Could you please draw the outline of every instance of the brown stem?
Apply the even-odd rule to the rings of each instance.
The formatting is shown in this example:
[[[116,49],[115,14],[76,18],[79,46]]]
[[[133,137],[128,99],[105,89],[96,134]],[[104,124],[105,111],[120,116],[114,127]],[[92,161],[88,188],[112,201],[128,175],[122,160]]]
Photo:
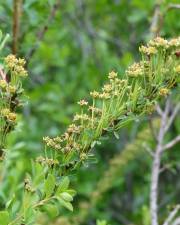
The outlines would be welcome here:
[[[18,46],[18,41],[20,29],[20,19],[22,11],[22,0],[14,0],[13,3],[13,37],[12,50],[13,54],[17,54]]]

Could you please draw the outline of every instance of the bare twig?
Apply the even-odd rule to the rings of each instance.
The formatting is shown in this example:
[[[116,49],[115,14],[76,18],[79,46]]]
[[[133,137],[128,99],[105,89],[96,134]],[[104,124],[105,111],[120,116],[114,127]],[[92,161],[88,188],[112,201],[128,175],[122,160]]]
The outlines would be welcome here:
[[[179,135],[167,144],[163,145],[163,140],[169,128],[172,124],[179,109],[179,106],[176,106],[172,114],[168,120],[168,115],[170,111],[170,99],[167,99],[165,109],[163,112],[159,107],[159,109],[161,117],[161,124],[159,132],[157,138],[157,144],[156,149],[154,153],[153,163],[152,167],[151,184],[150,201],[151,221],[151,225],[158,225],[158,188],[159,174],[165,169],[160,169],[161,159],[162,154],[166,149],[170,149],[172,147],[180,141],[180,135]]]
[[[177,213],[180,209],[180,203],[178,206],[177,204],[172,212],[171,211],[168,217],[164,223],[162,224],[165,225],[170,225],[170,223],[173,219]]]
[[[180,4],[175,4],[171,3],[168,5],[168,9],[180,9]]]
[[[163,112],[160,106],[159,105],[158,103],[156,106],[156,110],[159,115],[162,116]]]
[[[22,0],[14,0],[13,3],[13,37],[12,50],[13,54],[16,54],[17,53],[18,45],[19,32],[20,28],[20,20],[22,9]]]
[[[163,26],[164,21],[165,17],[167,14],[168,10],[175,9],[180,9],[180,4],[174,4],[172,3],[168,4],[168,5],[165,11],[163,12],[165,13],[162,13],[160,7],[163,2],[162,0],[156,0],[156,3],[154,8],[154,12],[152,18],[151,24],[150,27],[150,31],[151,37],[155,37],[160,35],[160,32]]]
[[[176,218],[173,222],[172,225],[179,225],[180,223],[180,217]]]
[[[150,27],[150,33],[152,37],[155,37],[159,35],[163,22],[163,18],[160,8],[160,6],[162,2],[162,0],[157,0],[155,6],[153,15]]]
[[[180,109],[180,103],[178,103],[175,107],[169,119],[165,128],[166,133],[167,132],[175,118]]]
[[[165,133],[165,128],[168,115],[170,107],[170,103],[169,99],[167,99],[165,109],[162,115],[161,120],[161,124],[158,136],[158,141],[154,155],[154,158],[152,168],[151,183],[150,200],[150,204],[151,220],[151,224],[154,225],[158,225],[158,185],[160,169],[161,155],[161,153],[163,145],[163,140]]]
[[[162,151],[162,152],[173,147],[173,146],[179,142],[180,142],[180,135],[179,135],[171,141],[165,145],[163,146]]]
[[[143,145],[144,148],[148,153],[151,157],[154,157],[154,153],[150,147],[145,143]]]
[[[3,80],[6,80],[6,75],[3,71],[1,67],[0,68],[0,75]]]
[[[158,141],[157,138],[156,130],[154,128],[152,121],[152,120],[150,117],[149,124],[153,138],[154,138],[154,140]]]
[[[38,48],[40,43],[44,38],[45,34],[48,30],[50,25],[55,17],[58,10],[60,6],[60,0],[56,0],[56,1],[51,10],[48,18],[46,23],[45,24],[40,30],[37,34],[36,38],[36,42],[34,46],[30,50],[26,57],[27,63],[28,64],[30,59],[34,54]]]

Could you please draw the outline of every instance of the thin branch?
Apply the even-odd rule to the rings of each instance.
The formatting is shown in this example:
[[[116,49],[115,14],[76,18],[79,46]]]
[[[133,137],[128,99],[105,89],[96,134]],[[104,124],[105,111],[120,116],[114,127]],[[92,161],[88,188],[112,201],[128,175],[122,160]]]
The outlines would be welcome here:
[[[17,52],[18,46],[18,42],[20,27],[20,20],[22,9],[22,0],[14,0],[13,3],[13,37],[12,50],[13,54],[16,54]]]
[[[153,38],[159,35],[161,28],[163,24],[163,18],[160,8],[160,6],[162,2],[162,0],[157,0],[154,8],[154,12],[153,14],[151,23],[150,28],[150,33]]]
[[[180,209],[180,204],[178,205],[176,205],[176,206],[172,212],[171,211],[168,217],[164,223],[162,224],[165,225],[170,225],[170,223],[173,219],[177,213]]]
[[[6,75],[3,71],[1,67],[0,68],[0,75],[4,81],[5,79],[6,81]]]
[[[158,136],[158,141],[154,155],[153,166],[152,164],[151,182],[150,201],[150,205],[151,221],[151,225],[158,225],[158,186],[160,170],[161,158],[161,154],[163,141],[165,133],[165,128],[170,107],[170,101],[171,100],[167,99],[165,109],[163,112],[161,119],[161,124]]]
[[[179,142],[180,142],[180,135],[178,135],[178,136],[168,143],[162,147],[162,152],[166,150],[171,148]]]
[[[148,145],[144,143],[143,146],[144,148],[148,153],[151,157],[154,157],[154,154],[152,150]]]
[[[166,170],[170,170],[172,166],[171,164],[167,164],[163,166],[159,171],[159,173],[161,173],[165,171]]]
[[[156,130],[155,130],[151,119],[150,117],[149,124],[153,138],[154,138],[154,140],[158,141],[157,138]]]
[[[180,217],[176,218],[173,222],[172,225],[179,225],[180,223]]]
[[[180,109],[180,103],[178,103],[174,109],[169,119],[165,128],[166,133],[167,132],[174,120],[176,116]]]
[[[27,63],[28,65],[30,58],[34,55],[38,48],[40,43],[44,38],[45,35],[48,30],[50,25],[54,19],[58,10],[60,6],[60,0],[57,0],[54,5],[53,5],[51,10],[49,14],[49,16],[45,24],[40,30],[37,34],[36,38],[36,42],[34,46],[30,50],[26,57]]]
[[[168,5],[168,9],[180,9],[180,4],[175,4],[171,3]]]
[[[159,105],[158,103],[156,106],[156,110],[159,115],[162,116],[163,112],[160,106]]]

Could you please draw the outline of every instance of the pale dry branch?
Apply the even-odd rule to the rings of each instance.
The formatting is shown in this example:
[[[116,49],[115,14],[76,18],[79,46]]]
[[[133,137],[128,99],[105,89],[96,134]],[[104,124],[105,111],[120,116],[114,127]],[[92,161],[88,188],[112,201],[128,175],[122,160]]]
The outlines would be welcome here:
[[[143,145],[144,148],[147,152],[153,159],[154,155],[154,154],[151,148],[145,143]]]
[[[178,212],[180,209],[180,204],[178,205],[176,205],[172,212],[171,211],[168,217],[163,224],[164,225],[170,225],[171,221],[173,220],[175,216]]]
[[[1,67],[0,68],[0,75],[3,80],[6,80],[6,75],[3,71]]]
[[[172,225],[179,225],[180,223],[180,217],[176,218],[173,222]]]
[[[162,116],[163,112],[159,104],[156,105],[156,110],[159,115]]]
[[[168,119],[166,127],[165,128],[166,133],[172,124],[174,120],[180,109],[180,103],[178,103],[175,107],[169,119]]]
[[[154,155],[153,163],[152,168],[151,182],[150,201],[150,206],[151,220],[151,224],[154,225],[158,225],[158,186],[160,170],[161,157],[161,153],[163,145],[163,141],[165,133],[165,127],[167,122],[167,118],[169,113],[170,107],[170,101],[171,100],[167,99],[165,109],[162,114],[161,120],[161,124],[157,139],[158,141]]]
[[[180,4],[175,4],[171,3],[168,5],[168,9],[180,9]]]
[[[162,151],[162,152],[166,150],[171,148],[179,142],[180,142],[180,135],[179,135],[171,141],[165,145],[163,146]]]

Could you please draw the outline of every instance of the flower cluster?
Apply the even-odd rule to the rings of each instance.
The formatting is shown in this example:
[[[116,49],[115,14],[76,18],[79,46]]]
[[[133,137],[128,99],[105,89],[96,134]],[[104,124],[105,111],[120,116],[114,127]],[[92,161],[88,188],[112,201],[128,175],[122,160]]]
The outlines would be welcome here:
[[[0,114],[2,118],[6,118],[9,122],[15,122],[17,117],[16,113],[10,112],[11,111],[7,108],[5,108],[1,110],[0,113]]]
[[[149,46],[151,47],[141,46],[139,49],[140,52],[148,55],[156,54],[157,53],[157,49],[154,47],[153,47]]]
[[[132,64],[126,71],[126,74],[131,77],[135,77],[142,76],[144,71],[144,67],[143,66],[141,63],[136,63]]]
[[[80,163],[87,159],[90,151],[99,141],[99,139],[109,131],[116,131],[127,122],[133,120],[139,116],[146,113],[152,113],[155,108],[156,100],[160,97],[164,96],[165,98],[169,93],[171,88],[178,82],[178,78],[180,71],[179,59],[176,55],[176,51],[179,51],[179,38],[170,40],[168,41],[162,38],[158,37],[149,42],[146,46],[142,46],[138,49],[142,54],[142,59],[139,63],[135,63],[128,68],[123,79],[118,78],[118,73],[114,71],[110,72],[108,76],[108,82],[103,86],[102,91],[92,91],[88,100],[81,100],[77,103],[80,105],[80,110],[74,115],[73,124],[69,125],[65,133],[55,138],[46,137],[44,139],[46,146],[58,150],[59,155],[58,159],[62,165],[72,163],[80,165]]]
[[[7,69],[11,70],[11,71],[15,76],[26,77],[28,74],[26,70],[24,69],[25,61],[25,60],[20,58],[18,59],[14,56],[16,55],[11,55],[13,54],[9,55],[4,59],[5,65],[7,68]]]
[[[20,58],[17,59],[14,55],[11,54],[4,58],[3,63],[0,68],[0,117],[1,121],[0,128],[0,156],[2,153],[2,149],[4,148],[7,134],[13,129],[17,119],[16,110],[16,108],[22,104],[21,98],[23,93],[22,84],[22,80],[21,82],[22,77],[26,77],[27,76],[27,72],[24,67],[25,65],[25,60]]]
[[[42,164],[42,165],[46,165],[51,167],[57,165],[58,164],[58,160],[55,160],[51,158],[45,158],[41,156],[39,156],[36,160],[36,162]]]

